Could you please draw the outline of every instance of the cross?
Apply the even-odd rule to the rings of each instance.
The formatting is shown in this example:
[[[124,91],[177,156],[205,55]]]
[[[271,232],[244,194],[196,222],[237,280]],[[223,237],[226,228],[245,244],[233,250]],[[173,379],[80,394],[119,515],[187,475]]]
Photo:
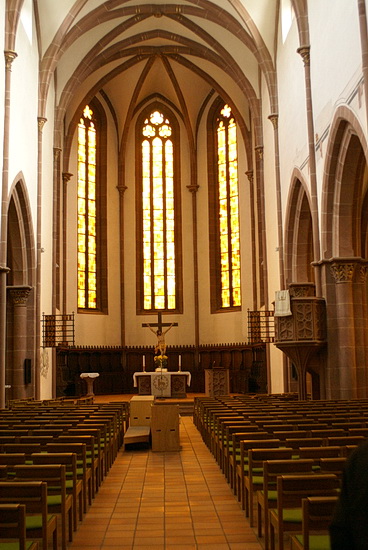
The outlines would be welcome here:
[[[158,311],[158,319],[157,323],[153,323],[152,325],[147,323],[143,323],[141,327],[148,327],[151,331],[155,333],[152,327],[157,327],[156,335],[157,337],[157,343],[155,349],[155,353],[160,352],[161,356],[166,354],[166,350],[165,333],[170,330],[172,326],[178,326],[178,323],[162,323],[162,312]],[[163,327],[168,327],[166,331],[163,331]]]
[[[158,321],[159,322],[150,324],[146,323],[144,323],[143,322],[142,327],[157,327],[160,332],[162,332],[163,327],[174,326],[178,326],[178,323],[163,323],[162,320],[162,313],[160,310],[158,313]]]

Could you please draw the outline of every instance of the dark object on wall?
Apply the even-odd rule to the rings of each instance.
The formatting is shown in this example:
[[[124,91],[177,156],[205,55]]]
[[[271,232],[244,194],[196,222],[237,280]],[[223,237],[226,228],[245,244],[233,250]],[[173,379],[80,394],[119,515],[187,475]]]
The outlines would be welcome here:
[[[32,364],[31,359],[27,358],[25,359],[24,360],[24,384],[26,385],[31,383],[32,377]]]

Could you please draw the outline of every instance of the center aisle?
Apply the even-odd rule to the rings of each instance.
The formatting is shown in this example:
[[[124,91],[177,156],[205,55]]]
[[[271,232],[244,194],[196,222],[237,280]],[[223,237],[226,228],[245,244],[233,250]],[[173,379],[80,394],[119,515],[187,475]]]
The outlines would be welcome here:
[[[149,449],[119,451],[118,455],[77,532],[72,543],[67,547],[73,550],[141,549],[162,550],[262,550],[261,546],[213,457],[203,442],[190,417],[182,417],[180,427],[181,452],[154,453]]]

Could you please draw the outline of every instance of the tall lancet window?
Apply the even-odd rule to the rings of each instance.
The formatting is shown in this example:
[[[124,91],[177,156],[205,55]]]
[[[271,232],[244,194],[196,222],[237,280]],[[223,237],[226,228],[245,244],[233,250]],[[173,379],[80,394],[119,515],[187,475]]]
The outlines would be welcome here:
[[[214,132],[214,162],[215,168],[212,174],[210,186],[210,208],[213,212],[215,223],[209,230],[213,237],[211,244],[212,281],[212,310],[217,311],[235,309],[241,306],[240,238],[238,177],[237,156],[237,128],[236,121],[229,106],[222,104],[221,108],[216,112]]]
[[[78,125],[78,189],[77,194],[78,228],[77,232],[78,246],[78,308],[93,310],[97,309],[97,245],[96,212],[97,193],[96,188],[96,126],[92,109],[87,105],[84,110]]]
[[[137,196],[139,201],[138,208],[140,216],[138,232],[143,246],[138,253],[139,277],[140,287],[138,291],[138,309],[144,312],[161,310],[166,311],[178,311],[180,307],[180,295],[179,224],[179,206],[176,188],[178,159],[177,152],[178,139],[176,127],[162,109],[152,109],[141,121],[139,128],[139,143],[140,151],[139,182],[140,192]]]

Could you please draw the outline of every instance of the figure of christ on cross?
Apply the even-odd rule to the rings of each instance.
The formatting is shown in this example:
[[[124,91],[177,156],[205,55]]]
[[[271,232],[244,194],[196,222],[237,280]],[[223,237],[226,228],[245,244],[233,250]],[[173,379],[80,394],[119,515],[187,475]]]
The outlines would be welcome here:
[[[146,323],[142,323],[142,327],[147,327],[155,334],[157,338],[157,342],[155,348],[155,355],[159,352],[162,356],[166,354],[166,347],[167,349],[165,338],[166,333],[174,326],[178,326],[178,323],[162,323],[162,313],[158,311],[158,322],[150,324]],[[167,329],[163,331],[163,327],[168,327]],[[151,327],[157,327],[157,330],[155,330]]]

